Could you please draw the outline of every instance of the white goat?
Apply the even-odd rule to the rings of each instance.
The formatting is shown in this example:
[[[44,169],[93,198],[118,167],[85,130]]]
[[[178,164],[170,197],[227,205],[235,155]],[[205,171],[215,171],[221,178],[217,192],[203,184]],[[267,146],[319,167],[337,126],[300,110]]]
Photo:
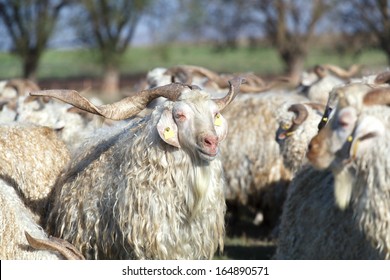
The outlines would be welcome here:
[[[225,203],[223,171],[221,163],[217,158],[219,142],[225,138],[227,131],[227,123],[219,112],[237,95],[241,80],[237,79],[232,82],[230,90],[226,97],[212,100],[208,94],[197,87],[191,87],[180,84],[174,84],[143,91],[136,95],[110,105],[95,106],[73,91],[51,91],[32,93],[56,97],[87,111],[113,119],[126,119],[138,113],[152,100],[160,96],[167,97],[167,101],[157,106],[149,115],[131,121],[125,126],[99,136],[97,142],[90,141],[71,162],[70,166],[57,182],[48,222],[48,229],[51,234],[65,239],[72,243],[89,259],[210,259],[218,248],[223,249]]]
[[[355,75],[360,71],[361,66],[355,64],[351,66],[348,70],[343,69],[335,65],[327,64],[323,65],[316,65],[312,70],[303,72],[302,75],[299,90],[309,99],[313,102],[324,104],[327,102],[329,93],[336,86],[342,85],[346,83]]]

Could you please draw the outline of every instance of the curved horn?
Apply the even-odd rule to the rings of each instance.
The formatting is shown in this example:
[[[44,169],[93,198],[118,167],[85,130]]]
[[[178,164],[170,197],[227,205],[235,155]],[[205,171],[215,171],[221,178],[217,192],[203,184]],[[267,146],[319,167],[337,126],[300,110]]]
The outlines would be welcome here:
[[[383,72],[377,75],[377,77],[375,79],[374,83],[377,84],[381,84],[390,83],[390,71],[387,71]]]
[[[175,66],[166,70],[165,74],[173,76],[172,77],[173,82],[179,82],[174,79],[177,77],[178,77],[180,82],[183,83],[188,84],[192,84],[192,80],[193,80],[192,74],[190,70],[184,66]]]
[[[319,112],[323,113],[325,111],[326,107],[326,106],[320,103],[309,102],[304,104],[307,105],[311,107],[313,109],[318,111]]]
[[[327,71],[326,71],[327,69],[321,65],[316,65],[315,67],[314,65],[313,71],[320,79],[325,78],[323,77],[327,76]]]
[[[248,84],[251,85],[255,86],[255,85],[260,87],[265,86],[266,83],[265,82],[262,78],[252,73],[247,73],[243,75],[240,76],[243,76]]]
[[[22,95],[26,95],[25,94],[26,89],[30,91],[35,91],[40,90],[39,86],[32,81],[31,80],[15,79],[11,79],[6,83],[6,87],[10,87],[14,88],[17,92],[18,97],[19,96]]]
[[[276,134],[276,140],[279,141],[284,139],[287,137],[291,136],[295,130],[297,130],[300,125],[301,124],[307,119],[308,113],[308,112],[305,106],[301,104],[297,103],[298,104],[292,104],[288,109],[289,112],[293,112],[295,116],[292,119],[292,123],[290,127],[284,128],[283,127],[279,128]]]
[[[227,79],[220,77],[217,73],[203,67],[190,65],[180,65],[169,68],[166,72],[166,73],[173,75],[182,75],[186,76],[184,83],[190,84],[192,83],[193,75],[196,74],[203,76],[216,83],[220,87],[224,88],[226,85]]]
[[[249,85],[245,84],[241,85],[240,91],[244,93],[258,93],[266,91],[273,87],[273,84],[270,83],[270,84],[263,86],[259,86]]]
[[[47,240],[33,238],[29,233],[25,232],[25,235],[28,242],[32,248],[39,250],[45,250],[56,251],[63,255],[65,259],[70,260],[83,260],[85,259],[83,255],[71,244],[65,240],[53,237],[51,237]]]
[[[220,75],[215,72],[208,69],[200,66],[186,65],[180,65],[169,68],[165,73],[177,76],[182,75],[187,77],[179,82],[191,84],[193,80],[193,75],[196,74],[206,77],[209,81],[213,82],[220,88],[226,88],[230,78],[234,78],[234,76],[240,76],[244,78],[246,82],[246,84],[241,85],[240,90],[242,92],[262,92],[267,90],[274,86],[274,84],[265,84],[264,80],[252,73],[239,74],[231,75]]]
[[[299,104],[294,104],[290,106],[288,110],[290,112],[292,112],[297,116],[292,120],[294,125],[297,126],[301,124],[306,120],[308,116],[308,112],[304,105],[297,103]]]
[[[228,81],[229,85],[230,86],[229,91],[225,97],[218,99],[213,99],[213,100],[217,105],[220,111],[222,111],[238,94],[240,90],[240,85],[245,82],[245,79],[241,77],[237,77],[233,79]]]
[[[327,64],[326,64],[322,66],[327,70],[331,71],[339,77],[344,79],[349,78],[353,76],[359,72],[361,68],[361,65],[354,64],[350,66],[348,70],[343,69],[340,67],[335,65]]]
[[[211,81],[215,83],[216,83],[219,88],[226,88],[226,85],[230,77],[231,79],[232,77],[233,76],[223,77],[221,76],[215,72],[206,68],[198,66],[188,65],[184,65],[180,67],[182,67],[186,68],[194,74],[197,74],[202,75],[207,78]]]
[[[287,77],[278,77],[268,83],[266,83],[259,77],[253,74],[246,74],[242,75],[239,75],[245,79],[246,83],[241,85],[240,90],[240,92],[245,93],[259,93],[267,91],[271,89],[271,88],[275,88],[279,86],[283,86],[283,87],[291,85],[293,83],[291,79]]]
[[[146,106],[149,103],[157,97],[164,97],[173,101],[177,99],[185,88],[192,88],[189,86],[184,84],[175,83],[163,86],[141,91],[133,96],[127,97],[117,102],[111,104],[96,106],[77,92],[73,90],[50,90],[31,92],[30,95],[35,96],[48,96],[53,97],[70,104],[78,108],[88,112],[102,116],[109,119],[118,120],[123,120],[131,117],[142,111]]]
[[[364,104],[369,106],[376,105],[390,105],[390,89],[388,88],[378,88],[380,89],[375,89],[369,92],[364,96],[363,101]]]

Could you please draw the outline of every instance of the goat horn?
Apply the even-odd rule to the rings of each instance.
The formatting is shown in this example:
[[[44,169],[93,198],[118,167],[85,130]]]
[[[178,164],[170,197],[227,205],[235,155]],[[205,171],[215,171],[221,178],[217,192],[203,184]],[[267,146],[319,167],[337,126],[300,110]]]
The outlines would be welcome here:
[[[333,72],[335,74],[341,78],[349,78],[353,76],[359,72],[361,68],[361,65],[354,64],[350,66],[351,67],[347,70],[344,69],[338,66],[330,64],[326,64],[322,66],[328,70]]]
[[[320,78],[324,78],[327,74],[327,73],[326,69],[327,70],[324,66],[320,65],[315,65],[317,66],[314,66],[313,70],[316,75]]]
[[[10,87],[15,89],[17,91],[17,95],[20,96],[20,95],[24,95],[26,89],[35,91],[40,90],[39,86],[32,81],[31,80],[15,79],[11,79],[6,83],[6,87]]]
[[[53,237],[50,237],[49,240],[38,239],[31,236],[29,233],[25,232],[25,235],[27,240],[31,247],[38,250],[45,250],[56,251],[63,255],[67,260],[83,260],[85,259],[83,255],[71,244],[65,240]]]
[[[168,69],[166,72],[167,73],[174,75],[185,74],[183,75],[187,76],[185,83],[191,84],[192,82],[193,74],[198,74],[203,76],[207,78],[212,81],[216,82],[219,87],[226,87],[226,84],[227,80],[222,78],[216,73],[210,70],[203,67],[190,65],[178,65],[180,66],[175,66]]]
[[[381,84],[390,83],[390,71],[386,71],[384,72],[383,72],[377,75],[377,77],[376,77],[374,82],[376,83],[374,84]]]
[[[177,77],[179,77],[180,82],[183,83],[188,84],[192,84],[192,80],[193,80],[191,71],[187,68],[184,66],[175,66],[166,70],[165,74],[170,75],[174,78]],[[175,80],[174,80],[173,82],[179,82]]]
[[[222,111],[229,103],[233,101],[233,100],[238,94],[240,90],[240,85],[245,82],[245,79],[241,77],[237,77],[233,79],[228,81],[229,85],[230,86],[229,91],[225,97],[218,99],[213,99],[213,100],[217,105],[220,111]]]
[[[215,82],[219,88],[225,88],[229,78],[223,77],[218,74],[215,72],[203,67],[198,66],[184,65],[185,66],[181,66],[186,68],[193,73],[196,73],[204,76],[207,78],[211,81]]]
[[[192,88],[189,86],[184,84],[175,83],[163,86],[141,91],[133,96],[127,97],[117,102],[111,104],[96,106],[77,92],[73,90],[50,90],[31,92],[30,95],[35,96],[48,96],[56,98],[88,112],[102,116],[109,119],[118,120],[123,120],[131,117],[142,111],[146,106],[149,103],[157,97],[164,97],[173,101],[177,99],[185,88]]]
[[[307,105],[311,107],[313,109],[323,113],[325,110],[326,106],[320,103],[308,102],[310,103],[305,103],[305,105]]]
[[[261,87],[265,86],[266,83],[265,82],[262,78],[258,76],[253,73],[243,73],[245,74],[240,74],[240,76],[244,77],[248,85]],[[236,75],[238,75],[237,73]]]
[[[165,72],[172,75],[178,75],[182,74],[186,76],[186,80],[180,81],[187,84],[191,84],[193,79],[193,74],[197,74],[201,75],[205,77],[210,81],[214,82],[219,88],[226,88],[230,78],[232,78],[232,75],[222,76],[213,71],[203,67],[190,65],[178,65],[180,66],[171,67]],[[240,92],[260,92],[265,91],[272,87],[272,85],[265,85],[265,82],[259,77],[252,73],[245,74],[235,74],[245,78],[246,84],[241,85]]]
[[[296,114],[296,117],[292,120],[294,125],[298,126],[299,125],[303,123],[307,118],[308,116],[308,112],[304,105],[302,104],[294,104],[289,107],[288,111],[292,112]]]
[[[194,73],[197,73],[206,77],[212,80],[218,80],[220,77],[217,73],[206,68],[198,66],[188,65],[182,65],[181,67],[185,68],[183,69],[187,69],[190,71]]]
[[[388,88],[378,88],[380,89],[375,89],[369,92],[364,96],[363,101],[364,104],[369,106],[374,105],[390,105],[390,89]]]
[[[269,84],[264,86],[258,86],[243,84],[240,89],[241,92],[246,93],[258,93],[266,91],[273,87],[273,84]]]

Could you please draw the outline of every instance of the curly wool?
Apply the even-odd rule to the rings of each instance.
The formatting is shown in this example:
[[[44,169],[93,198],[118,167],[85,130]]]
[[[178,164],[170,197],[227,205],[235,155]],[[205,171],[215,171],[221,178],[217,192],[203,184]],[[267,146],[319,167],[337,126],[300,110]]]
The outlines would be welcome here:
[[[67,163],[70,158],[69,153],[64,143],[60,140],[52,129],[31,124],[19,123],[9,123],[0,126],[0,178],[8,182],[15,187],[18,191],[25,204],[39,217],[43,217],[43,212],[47,202],[47,198],[58,176]]]
[[[316,102],[323,104],[326,104],[328,100],[329,92],[331,92],[334,87],[342,85],[346,83],[344,80],[334,76],[330,75],[329,75],[320,79],[316,82],[311,85],[307,93],[307,96],[311,101]]]
[[[376,139],[376,143],[371,144],[373,148],[365,150],[364,154],[355,158],[350,168],[354,169],[354,182],[352,188],[351,202],[348,208],[342,211],[337,208],[334,195],[334,177],[330,171],[317,171],[310,167],[298,174],[289,189],[289,193],[283,211],[279,241],[275,258],[280,259],[390,259],[390,160],[388,156],[390,149],[390,136],[387,132],[383,137]],[[390,127],[390,116],[386,107],[375,106],[362,109],[364,114],[373,115],[384,122],[386,127]]]
[[[240,95],[235,100],[234,106],[227,108],[224,115],[229,124],[229,134],[221,146],[221,155],[227,183],[226,190],[226,200],[234,204],[249,205],[261,211],[268,211],[264,217],[273,223],[279,218],[280,212],[285,196],[286,187],[292,178],[292,174],[284,165],[282,156],[275,138],[278,126],[277,119],[277,109],[286,102],[297,103],[301,101],[308,101],[304,97],[287,92],[270,92],[266,93]]]
[[[47,239],[47,235],[34,220],[34,215],[23,203],[14,187],[0,178],[0,260],[50,260],[61,259],[62,257],[53,252],[35,250],[30,247],[25,236],[25,230],[33,236],[40,239]]]
[[[333,188],[333,174],[329,171],[320,171],[316,170],[311,167],[307,167],[299,172],[289,187],[281,218],[280,231],[277,248],[274,259],[303,260],[338,259],[383,259],[383,255],[373,248],[364,235],[354,217],[353,209],[350,207],[343,211],[337,208],[335,202]]]
[[[182,150],[169,146],[159,138],[156,128],[157,123],[165,106],[171,106],[171,102],[165,102],[163,106],[157,107],[151,115],[116,130],[112,129],[109,137],[94,144],[94,140],[90,140],[90,147],[80,149],[81,153],[71,164],[69,168],[56,184],[57,192],[54,196],[53,207],[48,222],[49,232],[67,240],[73,244],[89,259],[211,259],[218,247],[223,248],[225,202],[223,191],[224,184],[221,164],[218,159],[208,162],[193,162],[190,156]]]
[[[390,259],[390,161],[388,156],[390,151],[390,137],[387,132],[384,138],[378,139],[377,144],[372,145],[376,148],[369,150],[355,161],[355,167],[357,171],[351,199],[353,207],[355,211],[355,217],[359,223],[361,229],[370,241],[374,248],[385,255],[385,259]]]

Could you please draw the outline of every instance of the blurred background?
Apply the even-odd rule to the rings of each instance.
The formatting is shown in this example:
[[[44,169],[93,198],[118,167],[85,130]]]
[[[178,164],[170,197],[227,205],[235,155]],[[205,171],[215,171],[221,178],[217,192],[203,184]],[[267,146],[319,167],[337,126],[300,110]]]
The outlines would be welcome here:
[[[366,74],[387,67],[390,62],[390,0],[314,0],[310,1],[298,0],[115,0],[0,0],[0,79],[22,77],[34,80],[43,88],[68,87],[75,89],[91,88],[109,95],[133,90],[139,80],[148,71],[156,67],[168,67],[179,64],[199,65],[221,73],[252,72],[264,77],[272,77],[276,75],[285,75],[297,80],[304,69],[318,64],[331,63],[344,67],[361,63]]]

